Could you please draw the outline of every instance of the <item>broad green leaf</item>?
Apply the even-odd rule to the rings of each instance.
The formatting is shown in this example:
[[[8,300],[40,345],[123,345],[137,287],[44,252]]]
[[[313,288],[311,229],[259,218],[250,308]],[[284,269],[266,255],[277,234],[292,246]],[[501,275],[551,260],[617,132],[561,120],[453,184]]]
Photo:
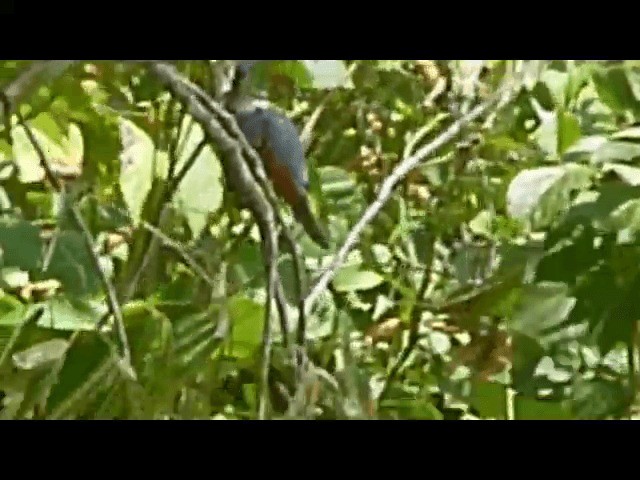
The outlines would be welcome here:
[[[37,130],[47,136],[48,139],[58,145],[62,145],[64,136],[64,134],[60,126],[49,112],[42,112],[29,122],[29,125]]]
[[[210,309],[191,314],[190,313],[180,316],[176,311],[176,318],[172,320],[173,334],[172,356],[183,376],[197,371],[199,366],[208,361],[219,346],[221,340],[217,334],[216,309]]]
[[[626,69],[623,67],[616,66],[611,68],[603,68],[595,71],[592,78],[601,101],[614,111],[621,112],[628,110],[634,110],[637,106],[637,101],[628,79]]]
[[[525,397],[516,397],[514,408],[515,412],[515,418],[519,420],[568,420],[572,419],[570,410],[561,402],[549,400],[541,400]]]
[[[595,150],[592,157],[592,162],[598,164],[608,162],[624,161],[629,162],[635,158],[640,157],[640,144],[630,142],[618,141],[608,141]]]
[[[120,155],[120,186],[123,196],[133,220],[136,224],[140,221],[143,206],[152,186],[154,174],[154,162],[155,148],[152,140],[143,130],[127,119],[121,118],[119,122],[122,149]]]
[[[602,379],[595,379],[591,380],[580,380],[574,384],[571,402],[571,407],[574,415],[580,419],[604,419],[611,416],[616,417],[622,415],[628,402],[629,395],[623,385],[618,381]]]
[[[91,416],[95,413],[88,410],[95,398],[113,389],[119,378],[117,372],[116,367],[110,357],[107,345],[99,339],[94,332],[84,332],[69,346],[62,367],[47,399],[46,408],[50,418],[76,418],[86,412]]]
[[[299,61],[281,61],[261,62],[253,69],[254,84],[259,87],[263,88],[267,87],[267,82],[279,82],[279,76],[285,76],[292,80],[298,88],[304,89],[313,87],[313,78],[311,73],[303,62]]]
[[[384,295],[378,295],[376,299],[374,310],[372,314],[372,320],[377,321],[388,311],[394,307],[396,303]]]
[[[101,317],[107,313],[107,308],[105,304],[101,302],[93,300],[81,300],[59,295],[50,299],[45,303],[46,307],[44,313],[38,322],[38,326],[51,329],[65,331],[90,331],[95,330],[97,323]]]
[[[45,366],[62,359],[69,345],[68,341],[61,339],[54,339],[36,344],[29,348],[13,354],[12,358],[15,366],[20,369],[25,370],[33,370]]]
[[[603,292],[610,292],[608,297],[600,297],[604,305],[600,306],[603,311],[599,317],[591,319],[591,331],[602,353],[605,354],[612,350],[619,342],[629,345],[634,341],[634,326],[640,316],[640,306],[636,300],[638,290],[640,286],[640,275],[632,268],[630,272],[636,276],[626,281],[624,287],[619,287],[621,272],[617,271],[613,281],[608,285],[602,285]],[[637,255],[631,255],[629,260],[638,263]]]
[[[636,126],[637,127],[630,127],[619,131],[612,134],[611,137],[612,140],[640,140],[640,127]]]
[[[610,163],[604,165],[603,170],[605,172],[614,172],[622,181],[628,185],[635,186],[640,185],[640,168],[626,165],[622,164]]]
[[[471,400],[471,404],[479,411],[481,418],[500,419],[504,419],[506,415],[507,404],[506,399],[506,390],[505,386],[497,383],[479,383],[474,386]]]
[[[634,97],[636,101],[640,100],[640,73],[637,68],[639,66],[636,64],[635,68],[627,68],[626,73],[628,82]],[[627,67],[631,67],[631,65],[627,63]]]
[[[600,187],[598,191],[592,191],[586,192],[582,197],[568,212],[563,224],[559,226],[559,231],[552,230],[547,240],[549,245],[553,245],[567,234],[566,228],[573,228],[576,223],[591,223],[599,228],[604,228],[609,230],[614,227],[610,224],[612,214],[620,212],[621,207],[632,202],[640,197],[640,188],[621,182],[605,182]],[[552,238],[558,238],[554,241],[549,240]]]
[[[349,292],[373,289],[384,282],[384,277],[372,271],[360,270],[360,268],[356,266],[348,266],[350,267],[345,267],[338,271],[333,282],[335,289],[340,292]]]
[[[500,313],[510,309],[510,305],[514,302],[514,298],[518,298],[522,277],[522,266],[518,265],[507,271],[503,276],[493,279],[479,287],[466,286],[452,293],[443,304],[437,307],[438,313],[445,313],[449,315],[451,323],[470,330],[477,330],[480,326],[481,317]]]
[[[242,358],[250,356],[261,343],[263,329],[265,318],[265,307],[262,305],[248,298],[239,295],[230,299],[228,307],[230,317],[232,324],[232,334],[233,350],[234,354]]]
[[[174,203],[180,212],[184,214],[194,237],[198,237],[206,225],[208,215],[218,210],[222,204],[223,193],[222,174],[222,169],[219,161],[208,144],[199,153],[180,184],[174,198]],[[204,134],[200,125],[196,124],[191,117],[185,116],[182,126],[182,137],[179,141],[180,148],[176,171],[180,172],[195,151],[198,145],[204,138]]]
[[[534,136],[540,146],[548,155],[553,157],[563,155],[567,149],[577,142],[581,135],[580,127],[578,119],[572,114],[561,109],[554,114],[546,112],[542,114],[539,112],[541,123]]]
[[[472,220],[469,223],[469,228],[474,234],[483,236],[488,238],[492,237],[493,214],[487,210],[483,210]]]
[[[69,160],[74,163],[79,163],[82,161],[84,154],[84,143],[83,134],[79,126],[73,123],[69,125],[68,136],[63,137],[62,144],[69,156]]]
[[[576,298],[569,295],[567,284],[550,282],[539,282],[541,283],[524,286],[509,325],[511,332],[529,337],[534,340],[545,349],[549,347],[562,331],[571,327],[565,323],[576,303]],[[567,333],[570,337],[573,332],[569,331]]]
[[[19,178],[22,183],[34,183],[42,181],[45,176],[45,172],[41,165],[41,161],[36,151],[22,126],[17,126],[12,129],[13,151],[14,160],[19,170]],[[62,147],[36,128],[31,128],[34,137],[50,164],[63,159],[67,156]]]
[[[0,285],[4,288],[8,288],[11,290],[15,290],[21,288],[25,286],[29,283],[29,273],[18,268],[14,267],[9,267],[0,269]]]
[[[237,285],[252,285],[256,280],[264,275],[264,267],[262,261],[263,257],[258,243],[251,241],[243,241],[234,253],[229,259],[230,269],[230,281],[232,286]]]
[[[581,131],[578,118],[574,115],[566,111],[558,112],[558,147],[557,147],[559,155],[563,155],[566,151],[569,148],[577,142],[581,136]]]
[[[611,213],[604,223],[604,226],[613,231],[618,232],[618,243],[633,243],[635,239],[640,231],[640,199],[634,199],[623,204]]]
[[[352,175],[345,170],[337,167],[328,166],[319,168],[317,172],[318,173],[323,195],[329,197],[335,201],[342,197],[351,196],[356,187],[356,183]]]
[[[607,143],[607,139],[605,136],[597,135],[583,137],[578,140],[565,151],[565,156],[574,155],[591,155],[606,143]]]
[[[61,282],[65,291],[77,295],[96,292],[102,287],[100,277],[94,266],[93,260],[81,233],[74,231],[63,231],[57,234],[56,239],[47,269],[40,275],[46,278],[55,278]]]
[[[540,281],[550,281],[565,282],[571,285],[583,274],[601,260],[602,253],[594,247],[594,228],[576,228],[576,224],[568,223],[566,228],[562,226],[551,231],[547,238],[547,253],[537,266],[536,279]]]
[[[530,219],[541,225],[548,224],[561,211],[568,208],[571,192],[589,187],[591,172],[589,168],[573,164],[567,164],[562,166],[542,167],[522,171],[512,180],[507,192],[507,209],[510,216],[523,220]]]
[[[0,295],[0,326],[8,326],[13,327],[18,325],[23,321],[27,309],[25,305],[16,298],[3,292]]]
[[[41,264],[42,247],[42,243],[40,239],[40,229],[30,223],[23,220],[18,220],[5,217],[0,219],[0,254],[1,264],[5,267],[14,266],[26,270],[37,268]]]

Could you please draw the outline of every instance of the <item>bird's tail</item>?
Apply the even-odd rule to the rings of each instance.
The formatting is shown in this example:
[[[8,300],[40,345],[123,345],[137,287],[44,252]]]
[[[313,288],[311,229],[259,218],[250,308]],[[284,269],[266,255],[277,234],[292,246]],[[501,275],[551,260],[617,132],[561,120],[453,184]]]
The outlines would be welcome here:
[[[296,207],[293,208],[294,215],[298,222],[302,225],[309,236],[314,242],[324,249],[328,249],[329,247],[327,236],[311,211],[309,201],[307,197],[303,196],[298,203]]]

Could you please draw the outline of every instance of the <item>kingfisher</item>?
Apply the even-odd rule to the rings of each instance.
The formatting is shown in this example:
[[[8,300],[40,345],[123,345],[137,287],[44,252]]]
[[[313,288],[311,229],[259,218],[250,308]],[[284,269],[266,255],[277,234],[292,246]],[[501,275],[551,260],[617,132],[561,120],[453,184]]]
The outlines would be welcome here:
[[[267,175],[271,181],[276,194],[289,204],[297,221],[302,225],[309,236],[316,244],[327,250],[329,246],[326,234],[312,212],[308,194],[309,186],[308,167],[298,130],[291,120],[284,115],[269,108],[268,104],[244,93],[248,83],[250,71],[258,61],[239,61],[236,67],[236,74],[231,92],[227,94],[227,106],[234,114],[240,128],[247,140],[256,150],[263,161]]]

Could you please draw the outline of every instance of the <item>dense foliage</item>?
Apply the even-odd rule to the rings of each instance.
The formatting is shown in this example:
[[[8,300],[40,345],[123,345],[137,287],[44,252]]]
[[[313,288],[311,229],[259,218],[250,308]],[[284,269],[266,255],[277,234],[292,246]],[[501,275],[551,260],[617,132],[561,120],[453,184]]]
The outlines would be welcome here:
[[[0,418],[252,419],[257,418],[360,419],[559,419],[634,418],[637,401],[640,238],[640,65],[635,61],[384,61],[270,61],[257,64],[251,86],[296,123],[308,148],[313,208],[329,232],[331,247],[326,252],[309,240],[283,203],[277,208],[300,248],[294,252],[280,241],[277,265],[293,339],[300,300],[328,267],[393,170],[479,106],[488,107],[410,170],[363,231],[327,288],[322,290],[306,316],[306,359],[302,367],[266,299],[271,297],[260,229],[228,180],[226,162],[237,161],[211,139],[179,95],[145,62],[60,62],[0,61],[0,124]],[[175,62],[176,71],[217,99],[233,61]]]

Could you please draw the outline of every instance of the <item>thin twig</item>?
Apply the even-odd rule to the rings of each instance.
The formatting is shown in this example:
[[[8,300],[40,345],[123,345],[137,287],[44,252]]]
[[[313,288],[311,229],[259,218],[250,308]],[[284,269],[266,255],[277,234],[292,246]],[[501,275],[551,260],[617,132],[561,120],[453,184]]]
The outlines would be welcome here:
[[[136,292],[139,285],[139,280],[156,254],[158,243],[160,243],[160,239],[152,235],[150,242],[146,245],[146,249],[138,266],[133,274],[129,277],[127,283],[120,289],[120,300],[125,303],[132,299]],[[165,203],[160,208],[160,212],[157,218],[158,228],[162,229],[168,217],[169,211]],[[146,225],[151,225],[148,221]]]
[[[199,156],[207,145],[206,139],[202,139],[199,143],[176,175],[169,177],[170,185],[169,192],[173,193],[178,189],[180,184],[186,175],[190,170]]]
[[[162,243],[164,245],[170,248],[178,254],[181,258],[208,286],[213,288],[216,284],[213,280],[207,273],[185,249],[176,241],[166,235],[159,229],[147,222],[143,220],[140,223],[142,227],[158,238]]]
[[[434,119],[429,122],[415,132],[406,143],[403,153],[403,158],[406,158],[413,154],[417,146],[427,134],[434,130],[442,121],[449,117],[449,113],[441,113],[436,115]]]
[[[454,123],[440,135],[431,142],[417,151],[413,156],[406,158],[400,162],[382,184],[377,196],[373,203],[367,208],[360,219],[351,230],[343,244],[335,256],[330,266],[318,279],[305,298],[305,312],[309,313],[318,297],[326,288],[346,259],[349,252],[354,248],[366,226],[374,219],[384,206],[391,196],[396,186],[427,157],[431,155],[458,136],[462,129],[493,108],[500,108],[510,101],[521,84],[521,80],[509,82],[490,98]]]

